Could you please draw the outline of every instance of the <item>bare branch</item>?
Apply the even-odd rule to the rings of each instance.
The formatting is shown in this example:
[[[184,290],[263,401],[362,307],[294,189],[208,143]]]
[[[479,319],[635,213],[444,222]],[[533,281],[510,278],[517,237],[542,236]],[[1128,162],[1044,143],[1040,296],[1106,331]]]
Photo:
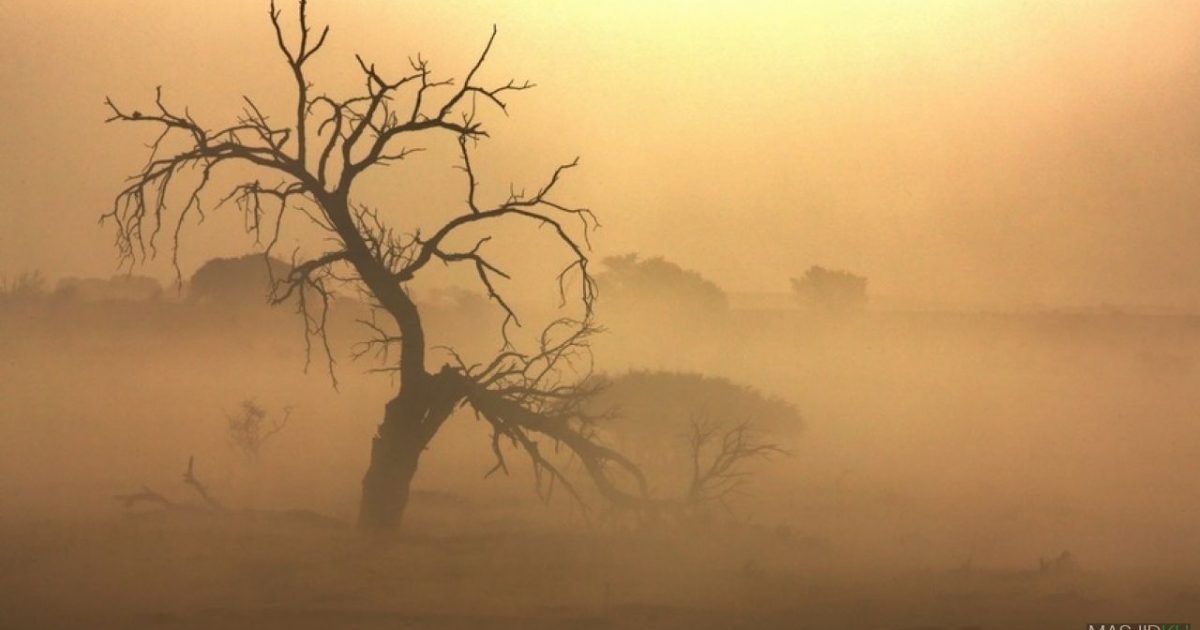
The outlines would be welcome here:
[[[211,496],[206,488],[194,474],[194,456],[189,457],[188,466],[183,476],[184,482],[195,490],[195,492],[199,495],[206,505],[215,510],[221,511],[225,509],[222,504]]]
[[[126,509],[130,509],[140,503],[147,503],[166,508],[176,507],[175,503],[156,492],[151,490],[147,486],[143,486],[142,491],[137,493],[121,494],[114,495],[114,500],[121,502]]]
[[[274,305],[281,304],[294,296],[296,300],[296,311],[304,323],[305,357],[305,372],[310,368],[313,339],[319,340],[326,358],[327,371],[334,389],[338,387],[335,369],[336,362],[328,338],[328,318],[333,295],[325,283],[326,279],[332,278],[331,265],[350,259],[347,251],[338,250],[298,264],[293,253],[292,266],[285,278],[273,281],[270,302]],[[313,293],[319,302],[316,309],[309,303]]]
[[[145,115],[138,111],[126,113],[110,100],[105,101],[112,113],[107,121],[157,125],[161,127],[158,138],[151,144],[151,155],[145,166],[130,178],[130,182],[117,196],[111,210],[101,216],[101,224],[111,219],[116,226],[116,245],[122,260],[131,264],[157,254],[156,238],[162,228],[170,192],[177,177],[187,171],[199,171],[198,182],[186,185],[187,200],[176,219],[173,235],[172,260],[178,280],[182,280],[178,259],[180,231],[189,214],[194,211],[203,216],[201,199],[215,169],[225,163],[244,162],[276,171],[303,186],[304,176],[297,177],[295,166],[273,144],[255,145],[242,142],[241,133],[253,130],[259,138],[274,138],[278,132],[266,126],[265,121],[246,119],[233,126],[210,133],[187,114],[179,117],[164,105],[160,87],[156,94],[157,114]],[[159,153],[179,136],[192,145],[167,157],[159,157]]]
[[[776,444],[759,441],[749,421],[743,421],[726,428],[708,418],[698,417],[691,420],[687,439],[692,468],[691,480],[685,498],[686,505],[694,508],[709,502],[725,503],[729,497],[741,493],[748,480],[749,474],[743,467],[748,461],[755,459],[766,459],[787,453]]]
[[[307,163],[307,127],[306,112],[309,105],[307,94],[309,86],[304,74],[304,65],[324,44],[329,31],[328,25],[323,29],[315,44],[310,47],[310,30],[307,20],[307,0],[299,0],[298,18],[300,29],[300,43],[294,51],[286,44],[279,18],[281,13],[275,6],[275,1],[271,0],[270,9],[270,16],[275,32],[278,46],[283,53],[293,73],[297,88],[295,126],[297,142],[296,160],[302,169]]]

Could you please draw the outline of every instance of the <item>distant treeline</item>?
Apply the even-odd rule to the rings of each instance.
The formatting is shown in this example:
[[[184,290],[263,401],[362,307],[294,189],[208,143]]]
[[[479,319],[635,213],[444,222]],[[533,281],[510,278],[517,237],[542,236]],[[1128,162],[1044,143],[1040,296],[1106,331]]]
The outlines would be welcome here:
[[[253,254],[232,258],[213,258],[206,262],[176,290],[169,289],[153,277],[131,274],[119,274],[106,278],[63,277],[51,289],[43,275],[35,271],[20,274],[11,279],[0,277],[0,301],[28,300],[49,297],[90,302],[178,299],[234,306],[262,304],[268,301],[274,281],[287,275],[291,267],[282,260]],[[729,310],[729,298],[725,290],[696,271],[684,268],[662,257],[644,257],[636,253],[603,258],[602,270],[596,277],[602,297],[601,305],[612,313],[631,311],[640,316],[653,316],[655,310],[668,317],[705,318],[723,315]],[[791,292],[801,306],[842,310],[861,307],[866,301],[867,278],[849,272],[812,265],[801,277],[791,279]],[[461,289],[446,288],[429,292],[428,299],[444,307],[478,308],[486,303],[482,295]]]

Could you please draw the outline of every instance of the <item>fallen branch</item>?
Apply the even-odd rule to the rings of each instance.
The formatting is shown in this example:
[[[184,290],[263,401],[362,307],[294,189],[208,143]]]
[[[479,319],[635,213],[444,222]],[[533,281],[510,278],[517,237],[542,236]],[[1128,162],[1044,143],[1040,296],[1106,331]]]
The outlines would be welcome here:
[[[194,456],[190,456],[187,469],[183,476],[184,482],[193,488],[206,504],[214,510],[223,511],[224,509],[223,505],[209,494],[207,489],[194,474]]]
[[[114,495],[113,499],[122,503],[126,509],[130,509],[141,503],[146,503],[156,505],[166,509],[194,509],[194,506],[178,503],[169,499],[144,485],[141,492]],[[206,508],[213,511],[225,511],[224,506],[209,493],[207,487],[194,475],[194,456],[190,456],[187,468],[183,475],[183,481],[195,491],[201,498]]]
[[[121,494],[114,495],[113,499],[122,502],[125,508],[129,509],[142,502],[155,504],[167,508],[178,507],[175,503],[166,498],[160,494],[151,490],[144,485],[142,491],[137,493]]]

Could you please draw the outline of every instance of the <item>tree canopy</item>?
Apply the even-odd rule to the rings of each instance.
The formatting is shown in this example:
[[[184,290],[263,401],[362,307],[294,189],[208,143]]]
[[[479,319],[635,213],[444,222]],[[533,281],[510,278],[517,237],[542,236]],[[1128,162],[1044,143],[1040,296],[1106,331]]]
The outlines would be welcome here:
[[[860,308],[865,304],[867,297],[867,278],[846,271],[830,269],[820,266],[811,266],[801,278],[792,278],[791,283],[794,295],[804,305],[819,308],[838,310]]]
[[[605,270],[596,276],[597,284],[603,292],[605,308],[610,305],[619,310],[634,310],[639,312],[659,307],[669,308],[673,314],[719,314],[728,310],[728,297],[721,288],[695,271],[686,269],[661,257],[643,258],[634,252],[626,255],[607,257],[602,260]]]
[[[266,304],[271,293],[275,278],[284,278],[291,268],[286,263],[275,258],[265,258],[260,255],[247,255],[235,258],[214,258],[204,263],[190,278],[187,284],[188,297],[194,300],[229,306],[241,306],[253,304]]]

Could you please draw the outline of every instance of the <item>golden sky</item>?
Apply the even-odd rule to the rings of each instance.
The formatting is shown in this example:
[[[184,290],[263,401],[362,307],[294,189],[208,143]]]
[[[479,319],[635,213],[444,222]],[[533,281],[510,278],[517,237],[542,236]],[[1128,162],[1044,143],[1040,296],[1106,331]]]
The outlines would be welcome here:
[[[583,161],[564,193],[597,211],[604,226],[595,239],[598,255],[635,251],[665,256],[735,291],[787,291],[787,280],[814,263],[850,269],[870,277],[873,294],[949,304],[1046,306],[1121,303],[1200,308],[1200,4],[1186,2],[877,1],[873,2],[489,1],[431,3],[313,0],[313,20],[332,24],[332,38],[311,72],[318,89],[344,93],[359,86],[354,52],[401,72],[409,55],[421,51],[442,75],[462,75],[495,22],[501,31],[486,77],[532,79],[540,88],[513,98],[510,117],[488,117],[495,141],[481,150],[479,169],[496,192],[512,181],[534,186],[547,169],[578,154]],[[37,268],[51,276],[111,274],[117,265],[110,232],[95,225],[125,176],[142,163],[145,137],[135,129],[104,125],[106,94],[128,107],[150,107],[154,86],[213,128],[229,120],[244,93],[283,116],[291,99],[289,76],[275,48],[263,1],[225,0],[185,3],[166,0],[8,0],[0,5],[0,130],[0,276]],[[433,151],[407,174],[395,167],[369,189],[371,199],[400,224],[429,220],[462,195],[443,155]],[[180,256],[185,273],[211,256],[244,252],[253,245],[231,211],[190,232]],[[146,271],[166,278],[169,267],[160,261]]]

